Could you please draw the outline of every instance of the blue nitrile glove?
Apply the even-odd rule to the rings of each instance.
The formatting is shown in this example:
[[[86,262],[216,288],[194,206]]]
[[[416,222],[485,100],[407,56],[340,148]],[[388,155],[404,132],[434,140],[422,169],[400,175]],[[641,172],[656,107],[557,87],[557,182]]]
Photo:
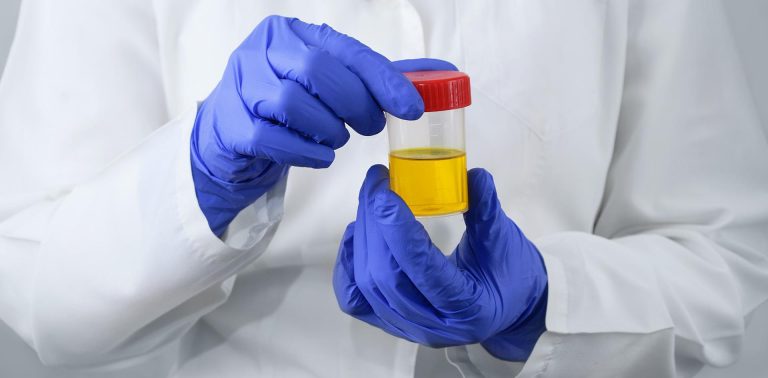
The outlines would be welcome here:
[[[350,136],[345,127],[345,123],[362,135],[372,135],[381,131],[386,122],[382,110],[404,119],[418,119],[424,111],[423,101],[414,87],[400,72],[416,70],[456,70],[452,64],[435,59],[421,59],[392,62],[356,40],[335,31],[327,25],[311,25],[297,19],[272,16],[262,21],[231,56],[222,79],[207,99],[200,104],[191,139],[191,155],[194,181],[199,204],[211,228],[217,235],[221,235],[234,217],[268,190],[287,172],[288,166],[327,168],[334,159],[334,150],[344,145]]]
[[[347,227],[341,244],[333,278],[334,288],[341,309],[351,315],[396,336],[433,347],[440,347],[480,343],[493,355],[504,360],[519,361],[527,359],[539,337],[545,330],[547,275],[539,252],[501,208],[491,175],[483,169],[471,169],[468,178],[470,203],[468,212],[464,214],[466,232],[453,254],[448,259],[432,243],[426,231],[399,196],[390,190],[388,172],[384,166],[374,166],[369,170],[360,192],[357,219]]]

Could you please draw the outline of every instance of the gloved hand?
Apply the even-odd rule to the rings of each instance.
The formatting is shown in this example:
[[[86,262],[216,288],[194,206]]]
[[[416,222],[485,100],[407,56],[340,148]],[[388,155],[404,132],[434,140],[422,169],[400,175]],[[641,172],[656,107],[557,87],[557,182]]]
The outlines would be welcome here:
[[[222,79],[207,99],[200,104],[191,138],[191,156],[194,181],[199,204],[213,232],[220,236],[234,217],[272,187],[287,171],[288,166],[327,168],[334,160],[334,150],[344,145],[350,137],[344,122],[362,135],[372,135],[381,131],[386,122],[382,110],[404,119],[418,119],[424,111],[423,101],[413,85],[400,72],[405,71],[438,69],[456,70],[450,63],[432,59],[407,60],[393,63],[356,40],[335,31],[327,25],[318,26],[305,23],[297,19],[272,16],[262,21],[231,56]]]
[[[543,262],[536,248],[504,213],[498,201],[492,177],[486,170],[478,169],[469,170],[469,211],[464,214],[466,232],[450,258],[446,258],[432,243],[426,231],[399,196],[389,190],[388,171],[382,166],[374,166],[369,170],[360,192],[357,219],[347,227],[342,240],[334,273],[333,284],[339,305],[344,312],[396,336],[433,347],[440,347],[480,343],[492,354],[501,359],[519,361],[527,359],[545,327],[547,276]]]

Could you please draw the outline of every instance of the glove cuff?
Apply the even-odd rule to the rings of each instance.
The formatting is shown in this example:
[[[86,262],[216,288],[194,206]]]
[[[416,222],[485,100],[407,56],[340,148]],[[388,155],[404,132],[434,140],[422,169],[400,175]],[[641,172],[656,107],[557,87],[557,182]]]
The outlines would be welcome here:
[[[200,108],[190,138],[190,155],[193,179],[198,203],[211,229],[217,236],[221,237],[232,220],[245,208],[251,204],[268,191],[287,173],[289,167],[272,162],[268,162],[262,172],[257,176],[248,180],[239,182],[229,182],[216,177],[201,158],[199,154],[198,141]]]

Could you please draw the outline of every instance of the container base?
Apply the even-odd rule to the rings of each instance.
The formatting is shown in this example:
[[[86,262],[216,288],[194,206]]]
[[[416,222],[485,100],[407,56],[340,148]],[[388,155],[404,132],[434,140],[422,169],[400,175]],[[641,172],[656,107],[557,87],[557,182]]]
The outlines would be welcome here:
[[[453,209],[445,209],[444,206],[441,210],[433,211],[422,211],[411,209],[413,211],[414,215],[417,219],[426,218],[434,218],[447,216],[459,214],[462,214],[468,211],[468,206],[464,206],[459,208]]]

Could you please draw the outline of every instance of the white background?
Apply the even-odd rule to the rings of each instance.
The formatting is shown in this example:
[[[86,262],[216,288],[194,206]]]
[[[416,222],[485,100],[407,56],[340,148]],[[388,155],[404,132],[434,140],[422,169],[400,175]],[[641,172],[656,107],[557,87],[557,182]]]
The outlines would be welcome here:
[[[726,7],[726,11],[731,21],[732,28],[751,86],[752,90],[762,118],[766,135],[768,139],[768,0],[722,0]],[[0,0],[0,72],[3,69],[8,51],[11,45],[20,0]],[[752,344],[762,337],[768,337],[768,329],[752,330],[752,334],[748,338],[747,343]],[[745,374],[740,376],[748,377],[753,376],[755,370],[743,361],[739,365],[739,370]],[[768,351],[759,351],[751,350],[752,353],[768,353]],[[768,314],[755,314],[755,316],[764,316]],[[765,163],[768,170],[768,162]],[[746,350],[752,349],[747,346]]]

